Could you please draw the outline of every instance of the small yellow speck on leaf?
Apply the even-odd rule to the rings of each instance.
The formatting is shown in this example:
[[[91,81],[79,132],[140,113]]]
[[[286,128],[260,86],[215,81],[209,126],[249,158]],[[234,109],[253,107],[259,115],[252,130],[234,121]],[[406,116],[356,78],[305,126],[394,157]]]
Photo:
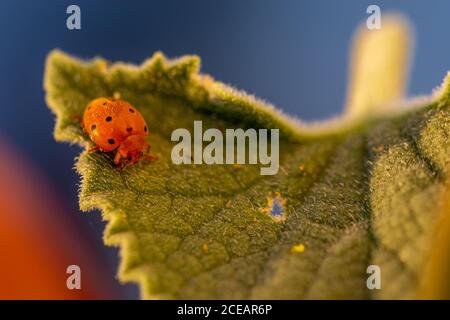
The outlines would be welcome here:
[[[121,93],[119,91],[115,91],[113,94],[113,96],[114,98],[119,100],[120,98],[121,100]]]
[[[302,253],[305,251],[305,247],[304,244],[300,243],[300,244],[295,245],[291,248],[291,252],[294,253]]]
[[[202,246],[202,250],[204,253],[208,253],[209,251],[209,247],[207,243],[204,243]]]
[[[300,164],[298,168],[300,173],[304,173],[305,171],[305,166],[302,164]]]

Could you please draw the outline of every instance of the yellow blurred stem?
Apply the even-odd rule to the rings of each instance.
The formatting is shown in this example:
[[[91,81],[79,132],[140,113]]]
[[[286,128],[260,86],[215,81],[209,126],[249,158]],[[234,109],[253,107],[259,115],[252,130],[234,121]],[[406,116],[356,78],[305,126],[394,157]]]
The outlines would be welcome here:
[[[448,189],[443,198],[444,200],[444,204],[437,225],[437,227],[429,259],[425,269],[422,285],[418,294],[418,299],[450,299],[450,181],[447,183]]]
[[[364,23],[359,29],[354,37],[351,56],[349,82],[346,109],[346,116],[355,117],[367,115],[376,112],[388,111],[390,102],[401,100],[404,96],[408,73],[411,38],[410,28],[405,20],[398,16],[381,16],[381,30],[369,30]]]

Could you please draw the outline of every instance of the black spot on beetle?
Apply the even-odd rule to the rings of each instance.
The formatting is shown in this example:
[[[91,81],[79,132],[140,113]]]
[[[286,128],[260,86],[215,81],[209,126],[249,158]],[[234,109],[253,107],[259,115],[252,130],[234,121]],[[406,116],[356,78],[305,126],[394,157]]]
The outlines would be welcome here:
[[[108,122],[112,121],[112,117],[111,116],[107,116],[105,119],[106,122]]]
[[[136,112],[135,111],[134,109],[130,108],[129,107],[129,111],[132,113]]]
[[[127,159],[129,160],[127,161],[129,161],[133,160],[132,159],[131,155],[130,157],[129,155]]]
[[[126,131],[130,133],[131,133],[133,129],[131,128],[133,127],[130,127],[126,128]]]
[[[144,131],[147,132],[148,130],[147,126],[144,126]]]
[[[111,138],[109,140],[108,138],[108,143],[112,145],[115,144],[115,140]]]
[[[94,123],[91,127],[91,129],[92,131],[96,129],[96,125]]]

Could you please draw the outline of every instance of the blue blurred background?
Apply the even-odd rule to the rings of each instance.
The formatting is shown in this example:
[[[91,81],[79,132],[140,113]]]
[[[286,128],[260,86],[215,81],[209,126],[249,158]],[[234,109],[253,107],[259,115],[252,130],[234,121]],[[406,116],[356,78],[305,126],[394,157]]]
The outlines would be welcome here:
[[[356,26],[367,18],[366,9],[370,4],[380,5],[382,12],[397,11],[405,14],[415,27],[416,47],[408,95],[428,93],[440,83],[450,66],[450,43],[448,36],[448,15],[450,11],[450,2],[444,0],[422,1],[414,0],[380,1],[284,0],[210,1],[204,0],[182,1],[167,0],[161,1],[50,1],[0,0],[0,136],[13,145],[45,175],[67,204],[74,227],[79,228],[92,245],[104,263],[104,271],[114,279],[118,261],[116,249],[104,247],[102,237],[104,225],[98,213],[82,213],[78,211],[77,186],[79,178],[72,168],[80,148],[55,142],[52,136],[54,117],[45,105],[42,84],[44,63],[47,53],[55,47],[83,58],[102,56],[113,61],[117,60],[140,63],[158,49],[170,57],[197,53],[202,59],[202,71],[212,75],[216,78],[269,101],[285,111],[306,120],[318,120],[340,113],[345,100],[350,39]],[[66,7],[75,3],[81,7],[82,30],[72,32],[66,28]],[[138,290],[133,284],[117,288],[122,298],[138,298]]]

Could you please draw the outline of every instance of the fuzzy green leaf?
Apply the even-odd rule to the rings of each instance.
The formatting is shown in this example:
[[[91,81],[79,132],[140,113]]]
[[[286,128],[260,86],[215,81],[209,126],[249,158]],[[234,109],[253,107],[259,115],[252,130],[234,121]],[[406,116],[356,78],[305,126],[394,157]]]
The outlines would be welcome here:
[[[75,165],[81,176],[80,205],[82,210],[100,208],[108,224],[104,237],[107,244],[121,246],[120,280],[139,282],[143,298],[273,298],[415,298],[420,286],[444,189],[450,161],[448,92],[444,90],[440,99],[418,108],[396,116],[341,122],[320,127],[303,125],[282,114],[267,104],[198,73],[199,58],[191,56],[168,62],[160,52],[139,67],[119,63],[111,65],[101,58],[85,63],[54,50],[48,57],[45,80],[48,104],[56,115],[56,140],[87,145],[89,141],[77,121],[89,101],[97,97],[119,95],[139,109],[149,124],[151,134],[148,140],[159,160],[130,166],[122,171],[114,169],[111,154],[82,152]],[[171,132],[178,128],[193,129],[193,120],[203,120],[203,128],[280,128],[280,172],[273,176],[261,176],[257,165],[173,165],[170,156],[174,144],[170,140]],[[370,291],[366,287],[367,267],[372,264],[380,265],[382,272],[382,289]],[[268,203],[273,197],[281,198],[285,221],[272,219]]]

